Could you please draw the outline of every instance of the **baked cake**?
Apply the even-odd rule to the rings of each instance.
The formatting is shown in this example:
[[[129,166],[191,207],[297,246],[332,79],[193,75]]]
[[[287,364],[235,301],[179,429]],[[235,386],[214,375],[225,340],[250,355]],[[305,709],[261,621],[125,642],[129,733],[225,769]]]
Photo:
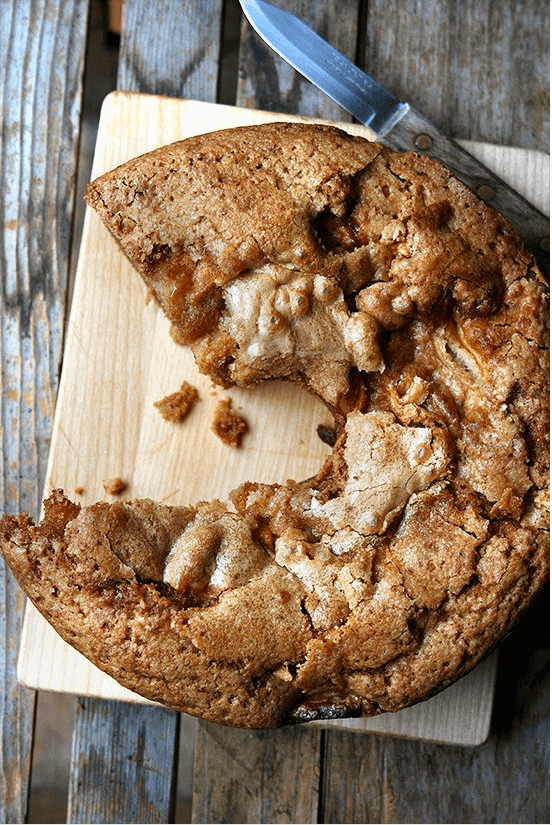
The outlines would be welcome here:
[[[5,556],[28,596],[65,639],[128,688],[177,709],[225,724],[261,728],[314,719],[373,714],[404,708],[446,687],[476,665],[510,629],[548,577],[548,375],[547,290],[544,278],[508,223],[434,160],[398,152],[330,127],[280,123],[229,130],[174,143],[131,161],[91,183],[86,196],[169,317],[175,339],[192,348],[199,368],[221,387],[250,387],[272,377],[296,382],[325,402],[336,420],[332,454],[313,479],[270,485],[249,481],[231,493],[229,503],[216,501],[172,507],[146,500],[103,502],[81,508],[58,490],[47,499],[39,527],[25,514],[1,519],[0,536]]]

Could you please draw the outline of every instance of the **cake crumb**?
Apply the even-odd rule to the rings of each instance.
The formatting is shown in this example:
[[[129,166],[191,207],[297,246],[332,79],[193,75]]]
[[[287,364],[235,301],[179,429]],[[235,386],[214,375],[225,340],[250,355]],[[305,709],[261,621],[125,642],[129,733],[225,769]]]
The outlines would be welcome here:
[[[81,486],[77,486],[76,488],[75,486],[74,492],[76,495],[81,496],[84,494],[85,490],[85,488]]]
[[[220,399],[215,409],[212,424],[212,430],[223,442],[231,446],[240,446],[243,435],[247,432],[249,428],[246,420],[233,410],[231,398]]]
[[[117,477],[103,482],[103,486],[105,491],[110,495],[116,496],[121,494],[127,489],[128,485],[124,480],[119,477]]]
[[[179,423],[185,419],[195,404],[200,398],[197,389],[184,380],[179,390],[155,402],[154,405],[159,411],[164,420],[174,423]]]

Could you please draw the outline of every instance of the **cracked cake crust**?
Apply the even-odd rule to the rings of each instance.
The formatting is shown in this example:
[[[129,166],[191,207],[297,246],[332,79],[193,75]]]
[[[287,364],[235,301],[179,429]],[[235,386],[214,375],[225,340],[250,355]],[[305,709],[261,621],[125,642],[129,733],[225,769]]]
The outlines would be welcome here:
[[[147,500],[98,503],[81,509],[58,490],[45,501],[43,521],[37,527],[26,514],[0,519],[0,539],[5,556],[25,591],[62,637],[130,689],[175,708],[225,724],[259,728],[319,718],[373,714],[406,707],[446,687],[477,664],[510,629],[548,577],[548,370],[547,287],[541,274],[508,223],[432,159],[395,152],[330,127],[272,124],[218,132],[164,147],[117,168],[91,184],[86,195],[169,317],[175,339],[192,347],[199,368],[221,386],[251,387],[272,377],[294,381],[320,397],[334,414],[336,439],[331,455],[314,478],[280,485],[245,482],[229,499],[173,508]]]

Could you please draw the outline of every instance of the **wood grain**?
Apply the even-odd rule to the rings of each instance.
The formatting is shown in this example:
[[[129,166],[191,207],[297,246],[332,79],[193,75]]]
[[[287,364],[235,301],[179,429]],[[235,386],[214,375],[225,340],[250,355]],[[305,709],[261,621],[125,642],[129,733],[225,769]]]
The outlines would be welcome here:
[[[130,706],[115,702],[84,699],[78,703],[73,742],[72,767],[69,782],[68,823],[114,822],[121,823],[165,823],[171,821],[173,800],[174,763],[177,750],[179,723],[178,715],[165,709],[154,709],[144,706]]]
[[[201,721],[198,725],[194,764],[194,805],[192,815],[192,822],[263,823],[304,823],[317,821],[320,771],[320,744],[323,732],[313,729],[284,729],[276,731],[245,731],[226,728]]]
[[[352,0],[338,4],[310,4],[303,0],[278,0],[277,5],[297,15],[399,99],[411,104],[450,137],[549,152],[549,41],[550,5],[546,0],[507,0],[497,3],[492,0],[466,0],[458,4],[445,0],[375,0],[358,4]],[[241,105],[348,121],[349,115],[327,100],[269,49],[244,21],[243,25],[237,103]]]
[[[371,0],[365,5],[366,17],[362,35],[364,42],[359,58],[359,65],[399,99],[410,103],[446,134],[454,138],[549,151],[549,42],[550,4],[545,0],[530,0],[495,2],[491,0],[463,0],[459,2],[443,0]]]
[[[117,88],[121,90],[136,91],[174,97],[187,97],[216,102],[219,77],[223,0],[176,0],[151,3],[126,0],[123,6],[123,24]]]
[[[322,778],[321,821],[335,823],[397,822],[462,823],[522,822],[549,823],[549,779],[548,714],[549,700],[547,636],[549,593],[544,593],[502,648],[491,734],[488,740],[478,748],[461,748],[376,736],[356,738],[339,731],[326,740],[323,760],[324,774]],[[513,665],[522,678],[512,673]]]
[[[45,474],[61,356],[74,198],[73,184],[77,161],[79,117],[88,2],[37,0],[6,1],[1,4],[2,63],[1,78],[2,116],[1,171],[2,175],[0,281],[0,358],[1,436],[0,511],[39,513]],[[33,692],[21,688],[16,681],[16,661],[24,599],[1,561],[0,594],[2,604],[0,678],[3,690],[0,721],[3,746],[0,769],[0,809],[2,822],[23,822],[26,814],[35,698]]]

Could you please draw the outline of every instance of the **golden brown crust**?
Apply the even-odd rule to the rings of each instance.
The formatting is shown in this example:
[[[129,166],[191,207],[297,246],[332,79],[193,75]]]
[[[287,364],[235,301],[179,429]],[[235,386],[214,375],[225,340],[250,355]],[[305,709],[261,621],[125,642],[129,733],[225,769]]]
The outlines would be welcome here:
[[[370,714],[403,708],[443,688],[473,667],[506,633],[548,577],[548,378],[547,285],[510,225],[433,160],[397,153],[327,127],[274,124],[209,135],[161,148],[91,183],[87,196],[171,319],[176,339],[191,343],[199,367],[221,386],[249,386],[273,376],[298,382],[322,398],[335,414],[335,447],[315,479],[278,486],[247,482],[231,494],[232,506],[216,501],[175,509],[143,500],[78,508],[57,491],[46,501],[44,522],[37,528],[25,515],[0,520],[3,552],[26,592],[63,636],[122,683],[148,697],[228,725],[266,727],[327,716]]]

